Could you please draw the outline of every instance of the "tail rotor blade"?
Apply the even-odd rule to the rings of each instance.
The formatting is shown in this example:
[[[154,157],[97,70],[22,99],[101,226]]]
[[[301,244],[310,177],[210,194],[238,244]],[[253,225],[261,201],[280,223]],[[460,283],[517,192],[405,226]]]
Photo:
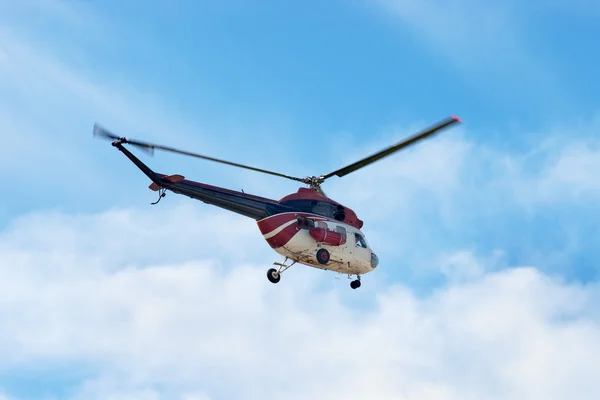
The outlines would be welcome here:
[[[119,140],[123,143],[127,143],[137,147],[151,156],[153,156],[154,152],[154,148],[146,144],[133,142],[128,139],[124,137],[120,137],[117,135],[111,132],[97,123],[93,127],[93,136],[106,139],[113,140],[111,141]]]
[[[126,139],[125,138],[121,138],[104,128],[100,125],[97,123],[95,123],[93,129],[93,136],[103,138],[114,140],[122,139]]]

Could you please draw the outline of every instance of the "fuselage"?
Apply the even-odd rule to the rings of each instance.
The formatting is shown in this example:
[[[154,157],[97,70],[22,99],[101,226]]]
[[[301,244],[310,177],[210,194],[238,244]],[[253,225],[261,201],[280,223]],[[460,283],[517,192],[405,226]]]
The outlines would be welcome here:
[[[286,196],[279,201],[186,180],[182,180],[167,188],[174,192],[185,195],[256,220],[260,231],[270,247],[283,256],[306,265],[353,275],[361,275],[371,271],[378,265],[378,259],[367,243],[364,234],[360,229],[363,224],[353,211],[332,200],[317,193],[313,189],[301,188],[296,193]],[[344,242],[332,243],[310,234],[313,227],[325,229],[324,233],[338,234],[344,237]],[[324,264],[319,262],[316,255],[320,248],[326,249],[330,255],[330,260]],[[307,224],[299,223],[299,218],[304,218]]]
[[[256,222],[264,238],[271,247],[281,255],[293,260],[312,267],[329,270],[352,275],[362,275],[371,271],[378,266],[378,259],[367,243],[363,231],[349,224],[313,213],[297,212],[284,212],[267,217]],[[320,263],[317,256],[318,249],[326,249],[330,257],[327,263]]]

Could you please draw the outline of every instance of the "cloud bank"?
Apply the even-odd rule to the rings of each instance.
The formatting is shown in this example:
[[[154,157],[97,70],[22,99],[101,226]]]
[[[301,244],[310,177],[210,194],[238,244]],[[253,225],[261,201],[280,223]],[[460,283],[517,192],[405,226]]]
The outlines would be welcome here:
[[[527,265],[485,274],[470,274],[467,280],[453,282],[423,296],[400,284],[388,284],[373,291],[351,291],[344,281],[335,281],[334,287],[324,287],[318,282],[332,279],[332,274],[306,268],[290,268],[277,286],[268,282],[264,273],[269,265],[256,265],[263,255],[250,257],[248,262],[217,261],[229,251],[247,251],[262,241],[252,229],[230,230],[237,217],[216,218],[207,211],[177,204],[172,210],[159,212],[127,210],[77,216],[41,213],[20,219],[1,234],[0,289],[0,355],[2,371],[15,374],[51,373],[66,366],[80,370],[80,379],[69,387],[69,399],[115,398],[146,399],[163,398],[215,399],[234,398],[263,399],[289,398],[456,399],[562,399],[572,395],[580,399],[595,398],[595,385],[599,374],[600,340],[597,284],[568,284]],[[466,265],[471,270],[486,270],[485,262],[466,254],[447,258],[447,265]],[[193,226],[192,218],[211,227],[208,232]],[[356,308],[355,302],[372,304]]]

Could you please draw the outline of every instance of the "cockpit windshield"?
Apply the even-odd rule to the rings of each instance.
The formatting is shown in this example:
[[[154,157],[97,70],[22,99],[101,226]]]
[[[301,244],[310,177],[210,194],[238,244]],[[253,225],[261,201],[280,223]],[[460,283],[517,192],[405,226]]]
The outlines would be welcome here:
[[[363,236],[358,233],[355,233],[355,240],[356,246],[364,248],[368,248],[367,244]]]

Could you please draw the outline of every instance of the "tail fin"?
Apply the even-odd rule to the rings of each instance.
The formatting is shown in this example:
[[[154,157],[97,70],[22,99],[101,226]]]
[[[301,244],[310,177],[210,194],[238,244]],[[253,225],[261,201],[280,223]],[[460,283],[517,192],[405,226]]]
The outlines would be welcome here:
[[[164,176],[160,176],[160,179],[165,183],[169,184],[173,184],[181,181],[185,179],[184,176],[175,174],[177,175]],[[159,191],[161,187],[160,185],[154,182],[148,187],[152,190],[155,191]]]

